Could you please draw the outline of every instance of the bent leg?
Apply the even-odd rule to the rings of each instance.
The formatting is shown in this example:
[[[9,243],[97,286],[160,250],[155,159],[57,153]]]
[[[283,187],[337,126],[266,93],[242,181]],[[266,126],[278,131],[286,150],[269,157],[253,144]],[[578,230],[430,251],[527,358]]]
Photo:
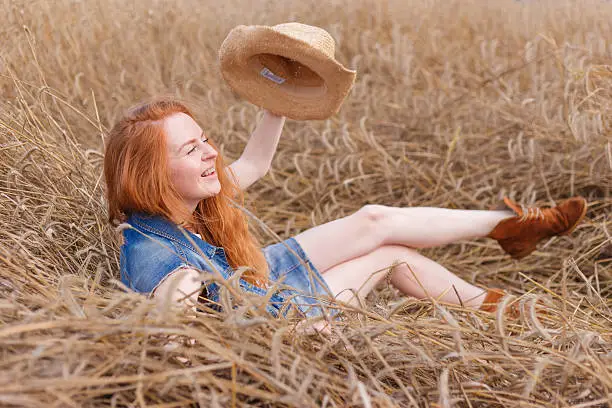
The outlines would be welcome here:
[[[380,281],[386,277],[386,273],[394,263],[398,263],[393,269],[391,275],[391,283],[404,294],[421,299],[432,297],[443,302],[477,308],[482,304],[486,291],[465,281],[434,261],[405,246],[393,245],[385,245],[367,254],[332,267],[323,274],[324,278],[336,298],[353,305],[358,304],[351,289],[357,292],[361,298],[366,296]]]
[[[351,215],[308,229],[294,237],[319,271],[325,271],[333,266],[366,254],[383,245],[390,244],[402,245],[414,248],[424,248],[448,244],[460,240],[484,237],[503,219],[514,216],[509,211],[460,210],[430,207],[411,207],[403,208],[378,205],[367,205]]]
[[[365,206],[356,212],[350,215],[309,229],[293,237],[300,245],[311,261],[321,273],[336,265],[366,254],[374,250],[381,245],[386,234],[378,228],[380,221],[380,212],[373,206]]]

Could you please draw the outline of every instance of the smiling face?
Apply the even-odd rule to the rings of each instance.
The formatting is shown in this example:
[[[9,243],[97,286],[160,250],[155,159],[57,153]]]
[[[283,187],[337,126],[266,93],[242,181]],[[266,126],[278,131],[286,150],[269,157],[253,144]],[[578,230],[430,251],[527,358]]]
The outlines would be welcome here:
[[[215,168],[215,160],[218,153],[207,141],[207,137],[199,126],[190,116],[183,113],[177,113],[164,118],[163,125],[166,135],[166,140],[170,178],[176,190],[181,196],[189,209],[193,212],[200,200],[216,195],[220,192],[221,186]],[[213,169],[212,175],[209,173]]]

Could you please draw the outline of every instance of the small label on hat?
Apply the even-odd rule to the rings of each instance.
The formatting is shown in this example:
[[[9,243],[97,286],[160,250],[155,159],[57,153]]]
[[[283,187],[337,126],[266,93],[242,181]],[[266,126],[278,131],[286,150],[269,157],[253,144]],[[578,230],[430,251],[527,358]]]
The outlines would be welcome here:
[[[285,79],[276,75],[269,70],[269,69],[264,67],[260,72],[260,76],[261,75],[270,80],[278,84],[281,84],[285,82]]]

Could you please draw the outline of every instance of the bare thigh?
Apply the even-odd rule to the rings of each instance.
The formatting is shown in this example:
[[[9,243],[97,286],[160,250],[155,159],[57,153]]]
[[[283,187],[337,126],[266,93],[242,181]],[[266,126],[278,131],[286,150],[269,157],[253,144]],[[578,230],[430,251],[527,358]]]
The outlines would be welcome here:
[[[337,265],[323,272],[325,280],[335,298],[339,300],[353,304],[357,304],[353,293],[358,293],[360,297],[365,297],[381,280],[385,279],[394,262],[402,262],[407,261],[411,254],[416,254],[415,250],[403,246],[395,245],[384,245],[368,253]],[[399,266],[395,266],[394,273]]]
[[[367,205],[351,215],[308,229],[294,237],[298,242],[311,261],[322,274],[335,265],[339,264],[371,252],[383,243],[385,235],[377,226],[385,210],[383,206],[373,205]]]
[[[478,307],[483,300],[484,290],[460,278],[438,263],[420,254],[416,250],[400,245],[384,245],[367,254],[335,266],[326,271],[323,277],[335,298],[357,305],[357,301],[354,297],[354,292],[358,293],[359,297],[364,297],[390,272],[391,284],[404,294],[421,299],[434,298],[444,302]]]

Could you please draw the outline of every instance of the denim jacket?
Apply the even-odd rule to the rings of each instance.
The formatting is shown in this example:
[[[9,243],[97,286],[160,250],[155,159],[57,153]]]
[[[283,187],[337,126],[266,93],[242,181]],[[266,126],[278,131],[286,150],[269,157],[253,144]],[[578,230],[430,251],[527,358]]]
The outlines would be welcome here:
[[[223,248],[214,246],[206,242],[193,233],[179,227],[174,223],[160,216],[152,216],[141,213],[134,213],[129,216],[127,222],[131,227],[123,229],[124,242],[121,248],[120,268],[121,272],[121,281],[132,290],[143,293],[150,293],[161,283],[163,279],[178,268],[185,266],[212,272],[210,265],[204,257],[219,271],[224,279],[228,279],[232,275],[233,271],[228,262]],[[285,300],[281,295],[273,293],[265,309],[273,315],[277,317],[281,305]],[[243,290],[262,296],[267,295],[267,290],[256,286],[240,278],[239,284]],[[219,285],[213,281],[206,285],[207,298],[214,302],[219,302]]]

